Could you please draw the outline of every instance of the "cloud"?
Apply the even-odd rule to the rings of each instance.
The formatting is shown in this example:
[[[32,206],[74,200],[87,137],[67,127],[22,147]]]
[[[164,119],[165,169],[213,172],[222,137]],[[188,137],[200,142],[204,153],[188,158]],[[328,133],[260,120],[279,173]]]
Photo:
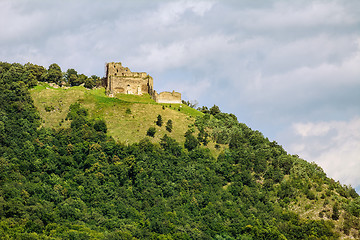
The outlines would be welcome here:
[[[168,27],[168,26],[178,22],[182,16],[187,12],[185,11],[190,11],[195,14],[202,17],[205,13],[211,9],[214,3],[210,1],[196,1],[198,2],[190,1],[176,1],[174,2],[166,3],[160,6],[155,12],[150,14],[149,18],[152,19],[153,23],[158,24],[162,26]]]
[[[130,58],[130,62],[134,64],[141,62],[144,68],[152,69],[154,71],[165,71],[171,69],[186,67],[190,69],[197,69],[203,72],[209,61],[215,61],[220,59],[225,55],[236,49],[236,45],[232,43],[232,39],[223,35],[214,34],[214,35],[205,36],[175,41],[169,44],[151,43],[144,44],[140,46],[140,50],[138,55]]]
[[[291,130],[291,135],[292,142],[289,146],[290,151],[297,154],[305,159],[309,161],[313,161],[320,165],[328,175],[328,176],[340,181],[345,184],[350,184],[354,187],[360,187],[360,115],[347,121],[326,121],[318,122],[296,123],[293,124]]]
[[[286,1],[272,1],[273,3],[270,8],[260,8],[247,10],[244,10],[241,20],[248,29],[261,30],[279,30],[286,29],[303,28],[307,29],[320,26],[336,26],[340,27],[345,25],[358,23],[359,19],[353,11],[349,11],[349,6],[339,1],[299,1],[295,3]]]

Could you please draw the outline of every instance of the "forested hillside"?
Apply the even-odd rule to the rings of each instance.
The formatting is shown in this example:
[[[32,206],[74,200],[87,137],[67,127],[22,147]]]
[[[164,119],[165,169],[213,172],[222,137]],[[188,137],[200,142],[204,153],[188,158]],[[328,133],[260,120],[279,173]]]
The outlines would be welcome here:
[[[108,132],[108,127],[104,118],[93,118],[86,107],[86,102],[74,102],[65,112],[70,125],[51,128],[41,126],[42,120],[28,91],[40,82],[71,84],[64,73],[32,64],[18,64],[0,63],[0,239],[319,239],[360,238],[359,232],[360,198],[353,188],[345,186],[327,177],[320,167],[313,163],[309,163],[295,155],[290,155],[275,142],[271,142],[258,131],[253,131],[232,114],[223,113],[215,106],[210,109],[203,107],[193,123],[186,126],[187,130],[184,136],[184,142],[177,141],[164,131],[158,142],[144,132],[139,142],[128,144],[115,140]],[[209,149],[208,144],[219,150],[215,155]],[[78,78],[74,75],[72,81],[76,83]]]

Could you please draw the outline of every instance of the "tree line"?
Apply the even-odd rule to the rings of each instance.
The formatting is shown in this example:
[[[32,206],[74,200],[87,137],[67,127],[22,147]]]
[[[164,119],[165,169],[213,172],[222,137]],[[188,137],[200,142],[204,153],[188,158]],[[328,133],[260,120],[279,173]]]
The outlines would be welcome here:
[[[67,70],[66,72],[62,72],[61,68],[58,64],[54,63],[50,65],[47,69],[45,67],[30,63],[23,64],[16,63],[12,64],[4,62],[0,62],[0,70],[5,72],[17,81],[21,81],[26,82],[27,86],[30,87],[36,86],[38,82],[45,82],[52,83],[56,84],[60,86],[78,86],[83,84],[87,88],[92,88],[101,85],[101,78],[95,75],[89,77],[84,74],[79,74],[76,70],[72,68]]]

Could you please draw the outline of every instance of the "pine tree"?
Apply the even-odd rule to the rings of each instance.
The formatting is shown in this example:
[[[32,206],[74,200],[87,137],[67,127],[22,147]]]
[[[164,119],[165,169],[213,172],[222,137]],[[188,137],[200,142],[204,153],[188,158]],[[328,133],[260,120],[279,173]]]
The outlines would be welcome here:
[[[159,114],[157,118],[156,125],[158,125],[160,128],[162,126],[163,122],[161,115]]]
[[[172,126],[172,121],[173,120],[169,119],[166,124],[166,129],[168,132],[172,132],[173,124]]]

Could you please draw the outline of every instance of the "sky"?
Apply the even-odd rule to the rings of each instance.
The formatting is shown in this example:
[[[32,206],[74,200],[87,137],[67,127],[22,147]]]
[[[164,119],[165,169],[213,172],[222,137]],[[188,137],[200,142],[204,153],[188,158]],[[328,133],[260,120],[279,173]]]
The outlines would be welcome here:
[[[360,190],[360,0],[301,0],[295,1],[279,0],[257,1],[250,0],[194,1],[154,1],[136,0],[132,1],[68,0],[0,0],[0,61],[25,63],[29,62],[47,67],[53,63],[59,64],[63,71],[72,68],[87,75],[105,76],[105,62],[121,62],[133,71],[146,72],[154,78],[154,87],[158,92],[175,90],[181,92],[183,99],[198,102],[200,106],[219,106],[221,111],[235,114],[239,121],[262,133],[272,141],[278,142],[289,154],[296,154],[307,161],[316,163],[323,168],[329,177]]]

